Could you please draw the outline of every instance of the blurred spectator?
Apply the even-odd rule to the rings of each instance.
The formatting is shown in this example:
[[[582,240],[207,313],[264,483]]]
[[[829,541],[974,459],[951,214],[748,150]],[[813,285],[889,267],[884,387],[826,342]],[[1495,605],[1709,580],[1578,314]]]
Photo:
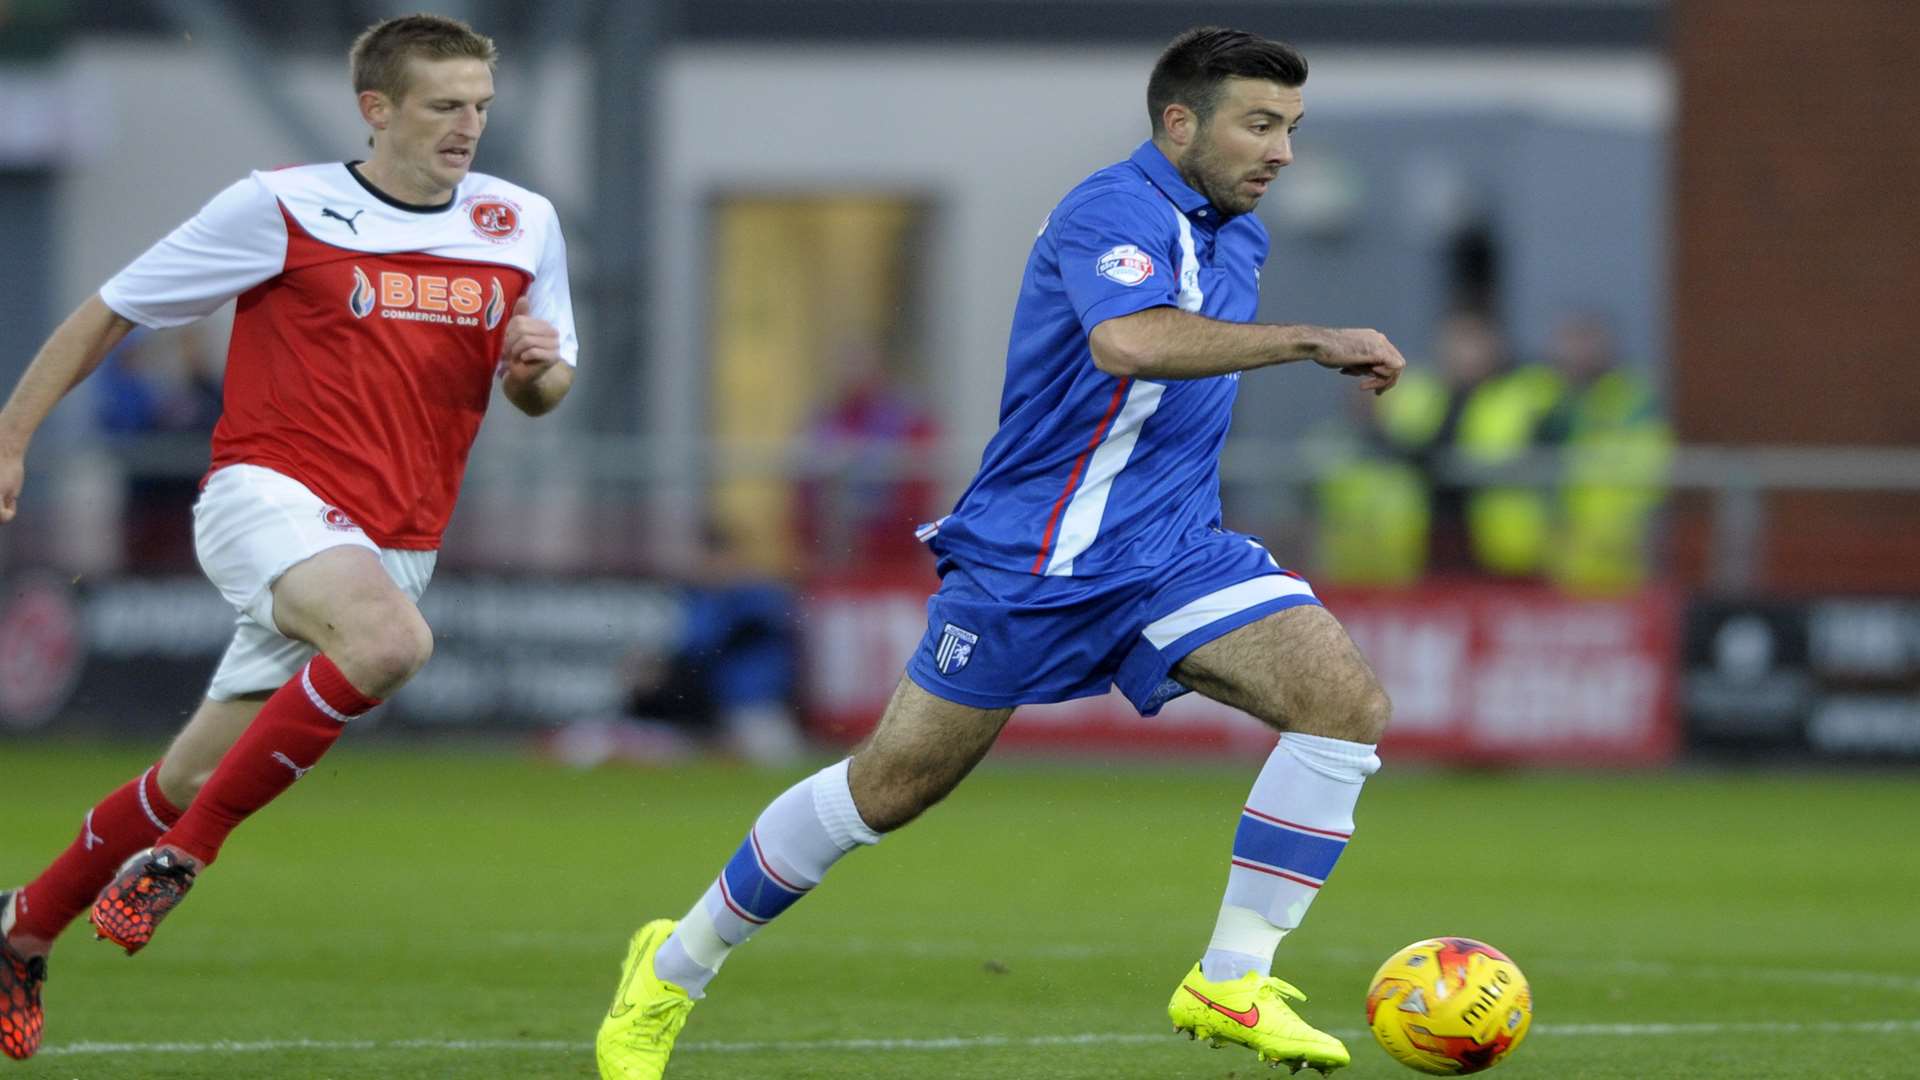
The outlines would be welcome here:
[[[1652,525],[1664,492],[1666,471],[1672,451],[1672,435],[1650,386],[1620,364],[1614,337],[1605,321],[1593,313],[1577,312],[1564,317],[1553,334],[1549,358],[1562,384],[1559,400],[1540,425],[1537,444],[1564,452],[1564,476],[1558,510],[1557,533],[1547,567],[1553,579],[1571,590],[1583,592],[1617,591],[1642,584],[1650,575]]]
[[[92,383],[98,426],[123,457],[130,471],[122,530],[126,567],[137,572],[185,570],[195,566],[188,515],[209,457],[207,442],[221,411],[222,356],[208,345],[203,328],[195,324],[167,331],[136,330],[108,355]],[[155,437],[179,436],[171,445],[160,445]]]
[[[1515,367],[1498,329],[1482,314],[1461,310],[1444,319],[1436,340],[1437,377],[1409,372],[1394,391],[1380,398],[1381,420],[1392,442],[1419,463],[1433,490],[1430,568],[1437,573],[1526,577],[1543,573],[1551,531],[1550,497],[1539,486],[1499,486],[1467,484],[1451,475],[1450,462],[1491,468],[1524,462],[1534,446],[1540,423],[1557,402],[1558,377],[1541,367]]]
[[[727,753],[758,764],[783,764],[799,756],[805,749],[796,710],[797,646],[793,595],[787,587],[752,572],[737,541],[718,527],[710,527],[701,561],[684,574],[681,592],[684,614],[681,634],[669,650],[635,649],[621,660],[619,675],[625,691],[624,714],[611,721],[584,721],[570,726],[556,739],[555,752],[574,764],[589,765],[612,757],[653,762],[675,760],[703,752]]]
[[[795,487],[796,534],[818,570],[861,572],[930,566],[929,557],[914,535],[915,526],[937,516],[929,461],[940,432],[932,413],[896,384],[882,353],[868,342],[848,342],[836,352],[835,393],[829,404],[814,418],[800,440],[808,464],[818,471],[810,471]]]
[[[1649,535],[1661,499],[1673,440],[1649,386],[1622,366],[1606,323],[1590,313],[1572,313],[1555,329],[1547,364],[1515,366],[1493,323],[1477,313],[1459,312],[1447,317],[1437,334],[1435,374],[1410,369],[1393,392],[1378,399],[1376,415],[1355,439],[1354,459],[1329,476],[1322,494],[1323,564],[1334,569],[1330,579],[1389,584],[1406,576],[1405,537],[1424,530],[1431,536],[1429,569],[1441,574],[1550,579],[1575,592],[1603,592],[1631,588],[1649,577]],[[1545,451],[1563,454],[1559,483],[1471,484],[1451,477],[1448,462],[1491,468],[1521,464]],[[1411,510],[1409,478],[1393,464],[1396,458],[1417,464],[1432,493],[1430,525]]]
[[[1315,578],[1329,584],[1403,586],[1414,584],[1425,571],[1430,523],[1430,492],[1425,478],[1384,425],[1382,399],[1359,391],[1347,395],[1348,413],[1308,432],[1308,448],[1319,464],[1316,503]],[[1387,398],[1401,393],[1406,384],[1404,380]]]

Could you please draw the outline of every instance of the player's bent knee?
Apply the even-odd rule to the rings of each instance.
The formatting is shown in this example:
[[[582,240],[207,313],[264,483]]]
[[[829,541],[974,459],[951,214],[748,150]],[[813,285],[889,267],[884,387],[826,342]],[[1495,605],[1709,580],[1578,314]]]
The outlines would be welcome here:
[[[1366,744],[1376,743],[1383,737],[1391,718],[1391,700],[1369,669],[1362,668],[1351,678],[1332,681],[1329,691],[1319,698],[1310,712],[1287,726],[1287,730]]]
[[[981,710],[945,702],[904,677],[874,733],[854,752],[848,775],[849,788],[863,821],[876,832],[886,833],[905,826],[949,795],[985,755],[1013,710]]]
[[[1392,710],[1391,700],[1376,679],[1369,678],[1365,689],[1358,697],[1352,715],[1354,732],[1349,741],[1371,744],[1379,742],[1389,727]]]
[[[355,689],[371,697],[384,698],[407,683],[430,659],[433,649],[431,630],[417,612],[408,607],[404,615],[382,624],[371,624],[348,640],[332,659]]]

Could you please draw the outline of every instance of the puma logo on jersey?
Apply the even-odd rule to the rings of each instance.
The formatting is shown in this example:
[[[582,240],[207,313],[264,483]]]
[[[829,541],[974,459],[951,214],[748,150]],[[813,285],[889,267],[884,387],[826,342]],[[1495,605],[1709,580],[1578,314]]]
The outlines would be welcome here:
[[[487,288],[476,278],[380,271],[376,278],[355,265],[348,307],[356,318],[364,319],[378,309],[382,318],[482,327],[489,331],[499,326],[507,307],[506,293],[498,277],[491,278]]]
[[[357,228],[355,220],[364,213],[364,209],[355,212],[351,219],[332,209],[323,207],[320,214],[324,218],[332,218],[347,225],[353,234],[357,236]]]

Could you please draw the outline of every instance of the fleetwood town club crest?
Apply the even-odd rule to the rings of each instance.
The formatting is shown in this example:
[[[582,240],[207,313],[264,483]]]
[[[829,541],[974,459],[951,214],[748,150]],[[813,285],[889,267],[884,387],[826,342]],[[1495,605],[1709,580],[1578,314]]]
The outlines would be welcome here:
[[[494,243],[507,243],[517,238],[522,233],[522,214],[518,205],[508,200],[495,196],[473,196],[463,206],[477,235]]]
[[[943,675],[951,676],[966,667],[978,642],[978,635],[946,622],[936,653],[936,668]]]
[[[326,528],[336,531],[349,532],[359,532],[359,528],[344,511],[332,506],[323,506],[319,514]]]

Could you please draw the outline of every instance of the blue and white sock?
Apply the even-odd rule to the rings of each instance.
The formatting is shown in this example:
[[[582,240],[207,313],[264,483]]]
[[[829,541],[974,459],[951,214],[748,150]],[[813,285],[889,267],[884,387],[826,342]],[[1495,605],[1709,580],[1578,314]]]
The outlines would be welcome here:
[[[1353,811],[1365,780],[1380,767],[1374,746],[1318,736],[1284,733],[1255,783],[1235,835],[1228,885],[1210,945],[1202,961],[1202,976],[1211,981],[1231,981],[1251,972],[1269,975],[1274,951],[1286,934],[1297,927],[1346,846],[1354,828]]]
[[[844,760],[805,779],[781,794],[766,808],[714,883],[681,921],[655,957],[656,975],[681,987],[697,1000],[732,950],[786,910],[820,882],[829,868],[854,847],[877,843],[880,838],[859,816],[848,783],[849,760]]]

